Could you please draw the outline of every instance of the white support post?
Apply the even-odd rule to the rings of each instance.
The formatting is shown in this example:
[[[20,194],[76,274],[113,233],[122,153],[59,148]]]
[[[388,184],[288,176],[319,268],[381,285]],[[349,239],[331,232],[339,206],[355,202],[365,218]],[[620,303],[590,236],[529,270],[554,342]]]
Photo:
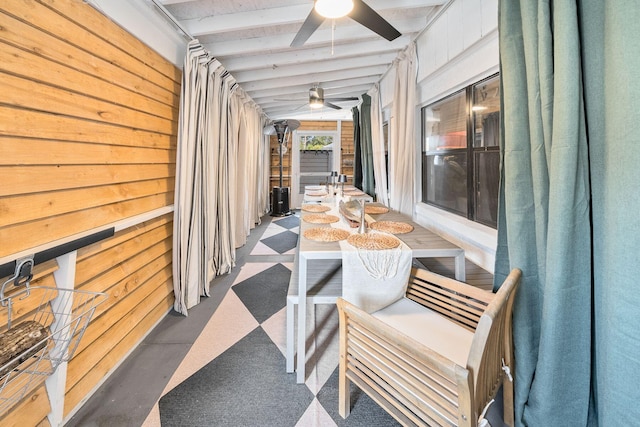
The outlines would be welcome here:
[[[48,415],[49,422],[53,427],[63,426],[65,389],[67,373],[67,362],[64,362],[59,365],[54,373],[45,382],[48,395],[51,407],[51,411]],[[58,265],[58,270],[53,273],[57,288],[74,290],[77,254],[76,250],[56,258]],[[67,319],[71,318],[73,302],[72,298],[59,297],[52,301],[52,305],[58,305],[54,310],[56,313],[64,313],[63,319]],[[56,323],[62,321],[62,319],[56,319]]]
[[[342,121],[338,119],[337,124],[337,128],[333,146],[333,163],[332,170],[336,170],[340,175],[342,172],[342,142],[341,138],[342,134],[341,127],[342,129]]]

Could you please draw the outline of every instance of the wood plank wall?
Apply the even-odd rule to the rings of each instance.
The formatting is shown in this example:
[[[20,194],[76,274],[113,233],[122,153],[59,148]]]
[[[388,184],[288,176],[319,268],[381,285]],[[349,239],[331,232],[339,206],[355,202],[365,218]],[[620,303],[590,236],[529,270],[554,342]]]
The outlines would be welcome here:
[[[338,173],[345,174],[348,176],[347,184],[353,184],[354,162],[354,126],[353,121],[343,121],[341,124],[341,171]]]
[[[280,171],[279,164],[280,161],[279,154],[278,140],[276,135],[272,135],[270,138],[270,189],[279,186],[279,169]],[[282,163],[282,173],[283,177],[282,184],[283,187],[291,187],[291,148],[291,141],[288,145],[289,149],[283,154]]]
[[[82,0],[13,0],[0,2],[0,204],[0,258],[173,204],[176,141],[181,71]],[[64,412],[65,417],[72,412],[173,305],[171,275],[172,214],[165,215],[121,231],[112,238],[79,250],[77,259],[76,288],[107,293],[109,298],[98,309],[68,367]],[[0,415],[0,424],[31,425],[46,424],[49,402],[42,388],[38,388],[10,411]],[[50,271],[38,278],[38,283],[55,284]]]

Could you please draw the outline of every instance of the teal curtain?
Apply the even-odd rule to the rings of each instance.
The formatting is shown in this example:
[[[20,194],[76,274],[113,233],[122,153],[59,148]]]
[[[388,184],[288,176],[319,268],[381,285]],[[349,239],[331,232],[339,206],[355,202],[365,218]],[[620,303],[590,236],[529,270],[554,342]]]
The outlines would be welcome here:
[[[360,113],[358,107],[353,107],[352,110],[353,121],[354,131],[354,166],[353,185],[357,188],[362,189],[363,175],[362,169],[361,152],[361,140],[360,117]]]
[[[373,157],[373,149],[371,123],[371,97],[366,94],[362,94],[362,102],[360,106],[360,130],[361,152],[362,174],[362,190],[373,197],[375,194]]]
[[[639,425],[638,385],[640,378],[640,284],[640,231],[638,186],[640,182],[640,133],[635,130],[640,112],[640,7],[636,1],[568,0],[556,2],[533,0],[506,0],[500,2],[499,19],[503,122],[501,171],[495,280],[497,287],[512,267],[520,267],[524,274],[514,307],[515,390],[516,424],[530,426]]]

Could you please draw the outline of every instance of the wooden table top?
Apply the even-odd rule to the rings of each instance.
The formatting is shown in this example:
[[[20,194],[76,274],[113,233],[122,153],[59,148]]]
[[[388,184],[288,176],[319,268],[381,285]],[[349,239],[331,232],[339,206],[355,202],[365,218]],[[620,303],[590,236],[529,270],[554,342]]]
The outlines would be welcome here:
[[[408,216],[398,212],[392,210],[383,214],[367,214],[368,219],[375,221],[390,221],[403,222],[413,225],[413,230],[408,233],[395,235],[414,251],[414,256],[454,256],[462,252],[461,248],[416,223]],[[332,209],[325,214],[339,216],[340,222],[331,224],[315,224],[306,222],[303,218],[309,213],[303,211],[301,215],[299,250],[308,258],[333,258],[341,254],[340,242],[321,242],[308,239],[303,236],[305,230],[316,227],[337,227],[346,229],[353,233],[357,233],[358,228],[351,228],[339,212],[337,207],[333,205],[327,205]],[[381,206],[381,204],[371,204]]]

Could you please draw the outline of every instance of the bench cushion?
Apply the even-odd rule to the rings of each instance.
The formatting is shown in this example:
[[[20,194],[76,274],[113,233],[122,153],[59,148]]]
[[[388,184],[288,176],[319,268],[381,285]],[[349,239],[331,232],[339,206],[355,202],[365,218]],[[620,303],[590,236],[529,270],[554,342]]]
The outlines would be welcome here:
[[[473,338],[473,333],[451,321],[439,314],[405,297],[371,314],[399,331],[461,366],[466,367],[467,361]]]

